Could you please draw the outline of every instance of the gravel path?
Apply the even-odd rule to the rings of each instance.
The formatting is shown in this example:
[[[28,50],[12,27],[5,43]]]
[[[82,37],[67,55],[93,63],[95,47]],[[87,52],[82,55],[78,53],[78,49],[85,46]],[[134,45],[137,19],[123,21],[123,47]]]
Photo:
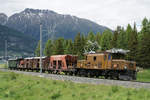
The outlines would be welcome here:
[[[150,83],[139,82],[123,81],[114,80],[100,79],[91,78],[83,77],[72,76],[62,75],[49,74],[45,73],[39,74],[41,73],[33,72],[27,72],[19,71],[4,69],[0,69],[1,71],[5,71],[7,72],[9,71],[17,73],[21,73],[29,75],[29,74],[35,76],[39,76],[44,77],[49,79],[58,80],[62,80],[71,81],[77,83],[82,83],[95,84],[99,84],[110,85],[114,85],[121,86],[129,88],[144,88],[148,89],[146,88],[150,89]]]

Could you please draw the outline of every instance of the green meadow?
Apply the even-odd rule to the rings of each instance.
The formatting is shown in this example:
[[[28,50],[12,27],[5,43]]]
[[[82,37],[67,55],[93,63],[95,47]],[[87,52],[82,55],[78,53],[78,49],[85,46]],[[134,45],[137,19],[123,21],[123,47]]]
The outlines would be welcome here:
[[[150,69],[145,69],[143,70],[139,72],[138,71],[137,77],[137,81],[148,82],[150,82]]]
[[[47,79],[39,77],[32,76],[20,74],[18,74],[11,72],[0,72],[0,100],[150,100],[150,90],[146,89],[138,89],[128,88],[117,86],[96,85],[87,84],[83,84],[75,83],[68,81],[59,81]]]

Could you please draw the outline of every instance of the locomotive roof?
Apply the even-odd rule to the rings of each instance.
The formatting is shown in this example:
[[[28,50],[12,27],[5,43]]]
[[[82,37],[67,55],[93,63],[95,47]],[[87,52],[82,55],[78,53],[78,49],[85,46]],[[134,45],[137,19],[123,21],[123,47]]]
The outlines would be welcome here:
[[[103,52],[94,53],[90,53],[84,54],[87,56],[95,56],[107,54],[111,54],[108,52],[103,51]]]
[[[135,61],[130,61],[122,59],[114,59],[111,61],[118,61],[129,62],[135,63]]]
[[[40,59],[40,57],[26,57],[28,58],[23,58],[26,59]],[[45,56],[43,56],[42,59],[47,57]]]
[[[114,49],[106,50],[106,52],[113,53],[115,53],[126,54],[131,51],[129,50],[120,49],[112,48]]]
[[[93,56],[104,55],[104,53],[94,53],[90,54],[85,54],[88,56]]]
[[[10,61],[15,60],[24,59],[22,58],[16,58],[12,59],[7,59]]]
[[[53,55],[50,57],[61,57],[72,56],[78,56],[76,55],[71,55],[67,54],[69,55]]]
[[[16,59],[8,59],[9,61],[14,60],[18,60]]]

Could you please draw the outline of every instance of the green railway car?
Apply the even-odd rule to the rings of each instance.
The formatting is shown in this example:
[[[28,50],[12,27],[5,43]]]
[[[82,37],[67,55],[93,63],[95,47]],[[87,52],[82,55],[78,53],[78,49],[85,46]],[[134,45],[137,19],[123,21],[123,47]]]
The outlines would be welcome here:
[[[8,68],[11,69],[17,69],[18,66],[20,62],[20,59],[9,59],[8,62]]]

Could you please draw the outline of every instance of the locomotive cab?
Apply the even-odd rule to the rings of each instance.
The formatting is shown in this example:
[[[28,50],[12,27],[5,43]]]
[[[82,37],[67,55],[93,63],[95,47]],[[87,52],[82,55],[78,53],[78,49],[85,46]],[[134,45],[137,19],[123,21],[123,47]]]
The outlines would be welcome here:
[[[110,49],[112,50],[108,50],[106,51],[112,54],[112,69],[115,70],[116,70],[116,71],[119,75],[118,74],[119,79],[128,80],[135,80],[136,78],[136,62],[127,60],[124,59],[126,55],[129,51],[130,50],[116,49]]]
[[[124,52],[123,55],[121,51],[121,58],[122,59],[115,59],[113,58],[114,54],[117,54],[116,58],[117,57],[119,57],[119,54],[120,52],[110,52],[106,51],[106,52],[95,53],[91,54],[86,54],[85,60],[78,60],[77,65],[77,74],[85,76],[97,76],[95,77],[104,76],[106,78],[114,79],[131,80],[135,80],[136,78],[136,63],[132,61],[128,61],[123,59],[122,56],[123,58]]]
[[[103,69],[110,69],[111,67],[112,59],[111,54],[107,53],[97,53],[93,54],[88,54],[84,55],[86,56],[86,59],[84,60],[78,60],[77,64],[77,68],[93,69],[100,69],[98,70]]]

